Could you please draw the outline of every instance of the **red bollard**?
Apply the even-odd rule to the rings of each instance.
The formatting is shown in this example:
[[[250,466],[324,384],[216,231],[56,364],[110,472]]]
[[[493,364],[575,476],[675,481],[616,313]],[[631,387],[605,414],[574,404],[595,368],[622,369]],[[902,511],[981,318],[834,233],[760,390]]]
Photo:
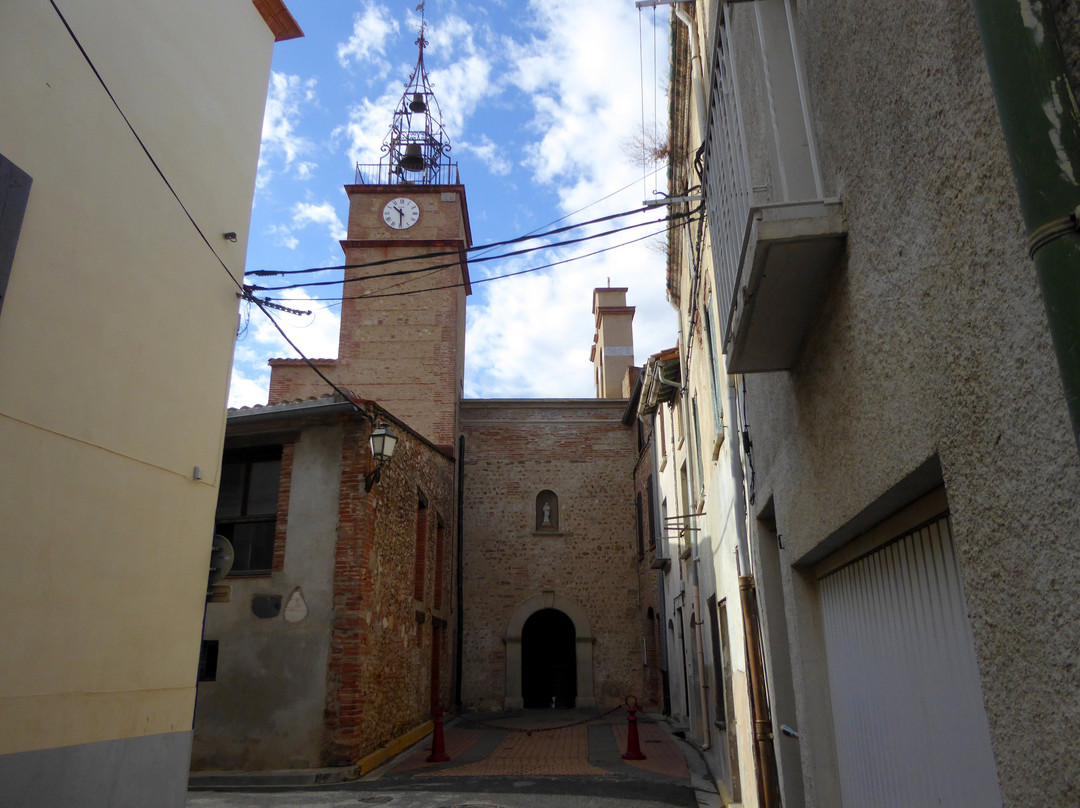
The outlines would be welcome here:
[[[437,709],[434,713],[434,727],[432,752],[426,759],[427,762],[444,762],[452,760],[446,752],[445,747],[443,720],[443,712]]]
[[[646,756],[641,750],[640,745],[636,713],[637,711],[637,702],[634,698],[634,703],[630,704],[628,699],[627,705],[629,710],[628,721],[627,752],[621,756],[625,760],[645,760]]]

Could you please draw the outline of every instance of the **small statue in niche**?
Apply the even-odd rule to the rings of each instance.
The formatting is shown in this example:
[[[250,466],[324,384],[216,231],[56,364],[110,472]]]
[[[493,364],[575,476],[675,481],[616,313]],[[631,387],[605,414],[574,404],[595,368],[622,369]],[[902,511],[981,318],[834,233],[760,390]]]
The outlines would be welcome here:
[[[545,490],[538,494],[535,504],[535,527],[536,531],[555,532],[559,531],[559,505],[557,496],[553,491]]]

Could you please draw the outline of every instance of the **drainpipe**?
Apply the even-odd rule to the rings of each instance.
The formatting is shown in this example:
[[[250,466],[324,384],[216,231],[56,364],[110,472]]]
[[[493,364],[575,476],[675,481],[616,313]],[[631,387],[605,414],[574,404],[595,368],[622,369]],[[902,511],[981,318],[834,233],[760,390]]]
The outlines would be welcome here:
[[[702,631],[705,622],[702,615],[699,585],[699,570],[700,560],[696,552],[692,561],[692,591],[694,602],[694,614],[697,620],[695,633],[699,675],[698,679],[699,697],[701,706],[702,730],[702,740],[701,751],[707,751],[711,749],[711,736],[705,680],[706,679]]]
[[[460,707],[462,703],[463,644],[464,614],[463,605],[464,601],[463,588],[463,562],[464,476],[465,436],[460,434],[458,442],[457,465],[457,486],[456,577],[455,587],[456,593],[456,642],[455,665],[455,706]]]
[[[677,18],[687,29],[690,57],[691,90],[694,97],[699,137],[703,138],[706,131],[706,108],[703,89],[703,79],[704,71],[700,56],[695,27],[693,19],[683,11],[677,3],[673,5],[674,14]]]
[[[1065,74],[1065,64],[1049,4],[1024,0],[972,0],[1025,223],[1029,233],[1029,254],[1034,260],[1070,414],[1074,437],[1080,449],[1080,271],[1080,187],[1080,114]]]
[[[764,672],[764,657],[762,652],[758,608],[753,575],[741,575],[739,579],[740,599],[743,616],[748,672],[750,685],[754,732],[754,758],[759,804],[764,808],[780,808],[779,781],[773,740],[772,721]]]

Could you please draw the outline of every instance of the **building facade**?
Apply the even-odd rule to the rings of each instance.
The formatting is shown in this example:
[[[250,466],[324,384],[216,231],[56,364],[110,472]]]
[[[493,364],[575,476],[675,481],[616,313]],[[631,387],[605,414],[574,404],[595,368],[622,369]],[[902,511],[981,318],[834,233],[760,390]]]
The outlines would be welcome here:
[[[0,676],[0,791],[4,805],[183,806],[185,799],[200,630],[208,570],[229,373],[271,53],[275,40],[301,34],[281,2],[233,2],[200,9],[152,0],[134,9],[125,3],[60,4],[9,3],[0,8],[0,102],[0,426],[0,520],[3,555],[4,662]]]
[[[453,459],[390,414],[370,404],[329,396],[230,411],[216,530],[231,541],[236,556],[231,574],[225,580],[226,597],[207,603],[192,763],[193,771],[303,769],[355,765],[362,774],[385,760],[401,743],[430,732],[432,710],[454,704],[454,653],[457,638]],[[376,481],[368,439],[375,423],[388,425],[398,439],[391,462],[380,468]]]
[[[1080,630],[1072,537],[1080,526],[1080,464],[1040,286],[1030,259],[1010,157],[987,63],[999,46],[987,32],[988,2],[907,7],[761,0],[752,3],[679,3],[673,19],[673,198],[703,196],[706,229],[672,252],[668,292],[683,318],[680,349],[714,342],[728,376],[695,380],[692,359],[683,383],[705,400],[719,391],[732,468],[735,555],[743,594],[749,696],[760,741],[753,746],[757,798],[764,805],[1018,805],[1073,802],[1078,788],[1068,737],[1077,720],[1077,679],[1067,675]],[[1079,46],[1076,9],[1059,3],[1022,17],[1020,3],[994,4],[1013,31],[1035,31],[1036,48],[1060,49],[1065,93],[1048,97],[1053,119],[1041,137],[1067,181],[1074,156],[1055,134],[1074,124]],[[755,611],[760,617],[760,667],[752,640]],[[709,480],[707,437],[701,481]],[[686,476],[699,491],[692,461]]]
[[[657,603],[635,506],[649,475],[637,473],[645,447],[635,413],[627,409],[633,358],[632,318],[624,287],[594,290],[596,400],[462,401],[466,296],[471,291],[466,256],[471,244],[465,189],[456,176],[423,65],[424,29],[417,66],[395,114],[383,164],[357,167],[355,182],[344,187],[350,200],[344,302],[337,359],[273,359],[268,405],[229,413],[224,468],[234,470],[237,492],[219,497],[218,532],[231,541],[238,564],[221,585],[228,594],[208,604],[193,763],[199,772],[357,765],[364,772],[429,731],[433,710],[455,706],[484,711],[554,708],[610,709],[632,696],[644,705],[658,703]],[[374,486],[358,485],[357,469],[372,467],[365,436],[384,417],[402,440]],[[266,496],[244,488],[265,471]],[[262,501],[260,513],[243,504]]]

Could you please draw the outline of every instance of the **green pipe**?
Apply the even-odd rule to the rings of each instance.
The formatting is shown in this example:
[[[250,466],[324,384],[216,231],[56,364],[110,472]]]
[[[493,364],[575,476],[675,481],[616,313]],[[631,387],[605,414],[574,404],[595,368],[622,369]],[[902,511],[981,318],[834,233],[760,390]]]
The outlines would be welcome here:
[[[1066,77],[1065,64],[1049,3],[1026,0],[972,0],[979,28],[1025,223],[1065,392],[1074,437],[1080,449],[1080,228],[1080,113]]]

